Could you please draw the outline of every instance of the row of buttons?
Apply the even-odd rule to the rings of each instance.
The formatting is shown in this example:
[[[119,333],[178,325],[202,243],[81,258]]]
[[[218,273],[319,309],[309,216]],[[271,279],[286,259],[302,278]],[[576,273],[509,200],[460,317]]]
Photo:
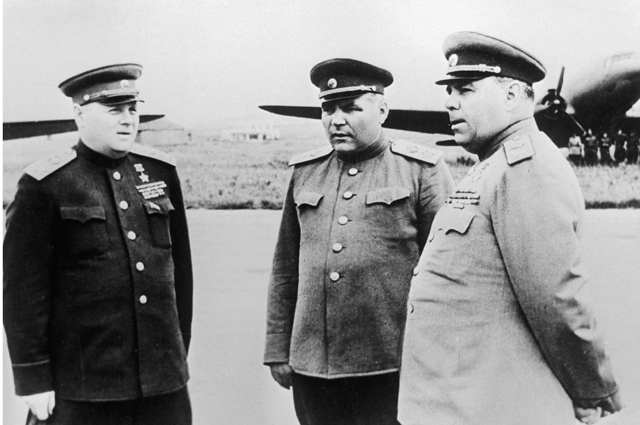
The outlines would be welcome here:
[[[118,205],[125,212],[129,207],[128,202],[124,200],[121,200]],[[132,241],[138,237],[134,231],[128,231],[127,234],[127,238]],[[145,269],[145,265],[141,262],[137,262],[135,266],[136,270],[141,272]],[[112,175],[115,181],[120,181],[122,177],[121,172],[115,171]],[[148,299],[144,294],[139,297],[139,302],[143,305],[147,303]]]
[[[336,243],[332,245],[332,250],[337,253],[342,251],[344,247],[341,243]],[[332,272],[329,277],[334,283],[340,279],[340,274],[336,272]],[[341,225],[346,225],[349,221],[348,217],[344,216],[340,216],[338,219],[338,223]],[[349,191],[344,191],[343,198],[348,200],[354,197],[355,195],[353,192]],[[348,170],[348,174],[351,176],[357,175],[359,171],[357,168],[352,168]]]

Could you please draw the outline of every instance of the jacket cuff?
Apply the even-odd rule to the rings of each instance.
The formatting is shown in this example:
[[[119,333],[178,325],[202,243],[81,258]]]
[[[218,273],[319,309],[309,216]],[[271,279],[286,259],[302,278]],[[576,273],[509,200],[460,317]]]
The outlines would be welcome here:
[[[51,361],[47,360],[41,362],[25,364],[16,364],[12,365],[14,379],[15,393],[19,396],[23,396],[47,392],[53,390],[53,383]]]
[[[624,407],[620,394],[620,391],[616,390],[612,395],[598,399],[577,399],[573,400],[573,404],[578,407],[585,408],[592,408],[601,407],[603,410],[611,413],[619,411]]]
[[[290,334],[267,334],[264,360],[265,365],[273,363],[288,363],[289,361],[290,344],[291,336]]]

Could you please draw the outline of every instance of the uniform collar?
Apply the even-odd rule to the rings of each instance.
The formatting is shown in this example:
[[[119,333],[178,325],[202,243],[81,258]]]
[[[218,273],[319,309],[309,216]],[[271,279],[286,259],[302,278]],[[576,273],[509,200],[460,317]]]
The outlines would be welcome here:
[[[356,163],[364,161],[375,157],[381,153],[389,147],[389,140],[386,135],[382,130],[376,141],[362,151],[353,153],[337,153],[338,159],[345,162],[350,163]]]
[[[481,162],[494,154],[506,140],[515,134],[534,133],[539,131],[534,118],[530,117],[513,123],[499,133],[488,143],[484,149],[477,154]]]
[[[81,157],[96,165],[107,168],[115,168],[123,164],[126,160],[126,156],[116,159],[108,157],[93,150],[87,146],[80,139],[75,147],[77,154]]]

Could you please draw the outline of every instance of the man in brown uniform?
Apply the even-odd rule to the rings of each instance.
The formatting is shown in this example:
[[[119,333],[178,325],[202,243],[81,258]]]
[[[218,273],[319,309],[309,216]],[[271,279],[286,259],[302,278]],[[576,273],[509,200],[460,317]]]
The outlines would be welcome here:
[[[269,289],[267,335],[264,363],[270,366],[273,377],[283,388],[292,385],[297,416],[301,424],[396,424],[398,380],[407,296],[412,273],[424,245],[434,217],[453,187],[452,178],[438,151],[403,141],[390,141],[381,129],[389,111],[382,92],[394,80],[388,71],[365,63],[349,59],[333,59],[318,64],[311,70],[311,80],[321,91],[322,119],[330,144],[312,152],[294,156],[290,163],[294,168],[285,202]]]
[[[446,103],[456,142],[468,151],[477,154],[480,161],[469,171],[436,217],[411,287],[403,356],[399,402],[399,420],[405,425],[421,424],[456,425],[573,425],[576,418],[588,420],[621,409],[618,391],[595,319],[577,297],[585,282],[579,249],[584,203],[576,177],[567,161],[549,138],[538,130],[533,115],[534,108],[532,84],[545,77],[545,69],[537,59],[520,49],[495,38],[471,32],[452,33],[444,42],[444,52],[449,62],[448,77],[437,84],[446,85],[450,95]]]

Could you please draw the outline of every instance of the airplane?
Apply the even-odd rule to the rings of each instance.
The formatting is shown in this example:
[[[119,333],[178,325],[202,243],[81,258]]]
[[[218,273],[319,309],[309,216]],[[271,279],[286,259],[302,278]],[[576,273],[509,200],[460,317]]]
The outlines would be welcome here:
[[[3,140],[10,140],[23,138],[27,138],[45,135],[51,135],[77,131],[77,127],[73,119],[67,119],[65,120],[26,121],[16,122],[3,122]],[[144,123],[160,119],[165,115],[140,115],[140,123]]]
[[[595,65],[587,68],[579,74],[565,88],[565,96],[561,95],[564,83],[565,68],[562,67],[556,88],[549,89],[543,97],[536,102],[535,117],[539,129],[547,134],[558,147],[567,147],[569,138],[574,134],[584,135],[586,129],[591,129],[595,135],[600,132],[613,133],[622,128],[627,134],[631,131],[640,132],[640,117],[627,113],[640,98],[640,55],[635,52],[625,52],[604,58]],[[402,130],[452,136],[447,110],[421,110],[391,109],[388,117],[383,127]],[[258,107],[269,112],[281,115],[315,119],[321,119],[321,107],[268,105],[263,105]],[[441,146],[457,146],[451,137],[435,142]]]

